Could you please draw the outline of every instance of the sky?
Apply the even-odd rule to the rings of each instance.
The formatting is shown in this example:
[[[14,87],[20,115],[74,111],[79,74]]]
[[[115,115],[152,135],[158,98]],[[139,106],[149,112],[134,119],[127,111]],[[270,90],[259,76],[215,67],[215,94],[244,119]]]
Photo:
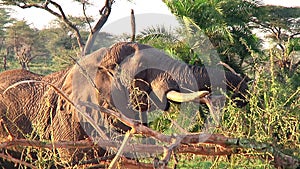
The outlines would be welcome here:
[[[163,24],[169,23],[169,25],[176,24],[174,20],[175,19],[165,4],[160,0],[131,0],[131,3],[127,0],[116,0],[115,4],[113,4],[111,14],[106,24],[106,26],[108,25],[109,29],[118,28],[126,29],[130,29],[130,27],[126,28],[123,28],[124,25],[130,25],[126,19],[129,19],[131,9],[134,9],[136,17],[141,19],[136,19],[136,23],[144,23],[140,25],[142,25],[148,22],[157,22],[158,25]],[[15,12],[11,15],[19,20],[26,19],[31,26],[41,29],[48,27],[51,20],[55,19],[55,17],[45,11],[38,9],[33,8],[27,9],[14,8]],[[63,0],[57,1],[61,5],[67,15],[68,14],[82,16],[82,8],[80,4],[72,2],[72,0]],[[92,6],[88,7],[87,14],[94,17],[96,20],[100,17],[99,13],[99,9],[101,9],[104,4],[105,0],[90,0],[93,4]],[[264,4],[279,5],[289,7],[300,6],[300,0],[261,0]],[[126,24],[116,24],[116,22],[124,23]],[[109,25],[114,25],[110,27]],[[153,16],[153,18],[150,17]]]
[[[136,15],[150,13],[168,15],[172,15],[165,4],[160,0],[133,0],[132,2],[128,2],[128,0],[116,0],[112,7],[112,11],[107,22],[108,24],[116,21],[125,17],[130,16],[131,9],[133,9]],[[45,11],[39,9],[29,8],[31,9],[26,9],[14,8],[15,12],[12,15],[18,19],[22,20],[23,19],[27,20],[29,24],[31,24],[35,27],[40,29],[48,26],[48,22],[56,18]],[[57,1],[61,5],[64,10],[66,14],[76,15],[79,16],[83,16],[82,11],[82,7],[79,3],[75,3],[70,0],[64,0],[62,1]],[[88,7],[87,14],[94,17],[96,19],[100,18],[99,11],[104,5],[105,0],[90,0],[93,4],[92,6]]]
[[[261,0],[266,4],[275,5],[289,7],[300,7],[300,0]]]

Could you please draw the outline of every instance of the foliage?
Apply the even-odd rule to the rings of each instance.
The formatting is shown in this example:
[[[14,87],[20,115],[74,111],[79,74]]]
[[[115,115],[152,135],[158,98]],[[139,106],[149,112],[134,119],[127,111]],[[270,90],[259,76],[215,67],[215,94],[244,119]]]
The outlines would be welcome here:
[[[202,30],[208,35],[213,45],[218,47],[218,51],[227,50],[221,54],[226,54],[234,53],[241,57],[239,59],[229,58],[235,64],[240,65],[240,68],[244,69],[246,74],[253,79],[249,85],[250,89],[249,104],[246,108],[240,109],[235,107],[230,100],[221,111],[222,117],[220,126],[212,132],[220,133],[237,138],[247,138],[275,145],[279,149],[284,150],[289,154],[299,158],[300,124],[300,93],[299,82],[300,76],[298,68],[299,62],[299,26],[297,21],[298,15],[292,15],[292,11],[298,11],[298,9],[287,9],[283,7],[259,7],[252,4],[243,6],[241,9],[234,8],[235,2],[222,6],[224,10],[213,8],[221,15],[218,17],[211,12],[198,14],[194,11],[209,11],[206,3],[212,3],[217,1],[197,1],[192,5],[186,1],[168,1],[167,4],[175,14],[182,17],[180,36],[187,33],[195,36],[194,29]],[[152,127],[167,134],[182,133],[182,129],[187,130],[184,132],[201,132],[205,123],[205,108],[200,108],[199,116],[190,116],[188,110],[178,111],[178,106],[172,106],[171,110],[167,113],[159,113],[155,121],[150,122]],[[263,168],[273,168],[270,161],[261,160],[261,157],[269,154],[257,154],[249,150],[248,154],[257,157],[253,159],[249,159],[239,155],[234,155],[229,158],[215,157],[192,157],[196,164],[192,163],[178,162],[180,168],[187,168],[203,166],[217,168],[243,168],[247,166]],[[186,62],[191,62],[193,58],[186,58],[179,52],[174,49],[178,42],[178,34],[165,33],[165,35],[173,35],[172,38],[158,34],[160,29],[156,30],[153,28],[146,31],[151,39],[146,39],[145,43],[154,44],[157,48],[161,48],[169,53],[174,54],[174,52]],[[264,31],[270,31],[272,34],[268,37],[274,39],[276,43],[264,51],[257,44],[262,41],[252,33],[253,28],[259,28]],[[182,44],[186,47],[178,50],[191,56],[190,50],[193,49],[191,41],[180,39]],[[250,7],[256,17],[249,19],[243,14],[248,12]],[[188,125],[181,122],[183,118],[195,119]],[[260,20],[256,24],[268,23],[268,26],[261,27],[252,23],[253,20]],[[201,22],[197,22],[197,18],[203,16],[210,15]],[[223,17],[225,22],[214,21]],[[183,156],[182,161],[189,159],[189,156]],[[226,24],[223,31],[217,30]],[[201,53],[200,58],[205,61]],[[237,25],[240,20],[242,25]],[[222,45],[216,44],[215,40]],[[261,16],[268,16],[265,19]],[[235,15],[235,11],[240,15]],[[229,27],[229,31],[224,31]],[[234,25],[227,25],[229,23]],[[182,128],[178,127],[179,124]]]
[[[45,50],[45,48],[44,44],[40,43],[38,43],[40,37],[37,31],[29,27],[29,25],[24,21],[15,21],[7,30],[7,34],[6,45],[14,55],[20,64],[23,69],[29,69],[28,65],[31,60],[38,56],[43,56],[47,55],[48,50]]]
[[[299,42],[300,29],[299,16],[300,8],[286,8],[278,6],[261,6],[258,13],[257,17],[254,21],[254,23],[258,24],[258,28],[264,32],[267,33],[267,37],[270,43],[273,53],[275,57],[274,59],[278,67],[280,67],[286,71],[289,71],[291,75],[296,70],[300,63],[299,59],[297,57],[300,49]]]
[[[91,51],[95,51],[101,48],[105,47],[109,47],[114,44],[114,43],[119,42],[120,37],[117,37],[109,33],[105,32],[99,32],[95,39],[95,41],[93,47],[92,46]]]
[[[274,145],[278,148],[284,150],[290,154],[295,156],[300,157],[299,151],[300,131],[299,133],[300,125],[300,116],[299,112],[300,108],[300,88],[296,81],[299,80],[299,71],[295,72],[295,76],[291,78],[289,77],[276,66],[273,59],[274,57],[271,52],[270,55],[271,61],[266,61],[261,65],[257,65],[258,69],[255,74],[255,80],[250,89],[249,106],[245,109],[236,109],[229,104],[224,110],[224,118],[222,130],[229,135],[236,137],[244,137],[254,139],[263,142],[268,142]]]
[[[211,64],[214,60],[212,54],[215,51],[208,39],[204,34],[192,21],[187,18],[183,20],[178,20],[183,22],[181,22],[181,27],[175,29],[166,29],[163,25],[155,27],[146,28],[137,35],[137,42],[150,45],[156,48],[164,50],[168,54],[174,58],[181,60],[189,64],[200,65],[204,63]]]
[[[181,18],[184,17],[189,18],[208,36],[210,41],[217,49],[222,61],[228,64],[239,72],[241,72],[244,61],[252,55],[247,48],[251,48],[252,51],[259,52],[259,40],[251,31],[251,18],[255,17],[257,11],[257,7],[255,3],[251,1],[235,0],[215,0],[211,1],[207,0],[195,0],[197,1],[184,0],[174,1],[176,0],[165,2],[172,12],[177,16]]]
[[[10,16],[7,10],[7,9],[1,7],[0,10],[0,36],[3,37],[5,36],[5,29],[7,25],[7,22],[8,24],[11,20]]]
[[[293,76],[291,77],[285,72],[281,68],[277,67],[274,59],[275,57],[271,51],[269,55],[259,56],[272,59],[265,59],[255,65],[254,76],[254,80],[249,87],[250,94],[248,97],[249,104],[244,108],[237,108],[230,99],[224,108],[218,110],[221,117],[219,125],[209,129],[208,121],[203,121],[203,117],[200,112],[196,112],[188,106],[182,106],[189,108],[182,109],[178,106],[172,105],[171,109],[167,112],[159,112],[155,120],[150,123],[151,127],[168,135],[175,134],[181,134],[191,132],[204,132],[221,133],[233,138],[244,138],[274,145],[277,149],[281,150],[290,155],[300,158],[300,116],[299,112],[300,108],[300,88],[299,84],[300,70],[295,71]],[[179,161],[177,164],[180,168],[195,168],[199,167],[226,168],[242,168],[246,167],[255,168],[273,168],[273,158],[268,152],[264,153],[258,153],[250,149],[251,150],[244,152],[252,158],[248,158],[239,154],[228,157],[217,156],[217,157],[186,155],[177,157]],[[263,160],[266,156],[270,156],[270,160]],[[210,118],[208,113],[206,118]],[[185,161],[193,161],[188,163]]]
[[[3,69],[7,69],[7,64],[8,50],[6,50],[6,46],[5,42],[6,38],[6,29],[9,23],[13,21],[12,17],[11,19],[8,10],[4,8],[0,7],[0,58],[4,58],[0,60],[4,61],[2,62],[4,63],[0,65],[2,66],[3,64]]]

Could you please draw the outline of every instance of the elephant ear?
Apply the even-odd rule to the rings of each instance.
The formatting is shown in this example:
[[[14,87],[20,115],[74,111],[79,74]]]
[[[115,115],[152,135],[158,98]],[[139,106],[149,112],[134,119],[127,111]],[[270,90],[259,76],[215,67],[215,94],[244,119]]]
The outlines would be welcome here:
[[[89,115],[94,119],[99,119],[98,114],[96,110],[91,107],[97,104],[97,98],[96,96],[97,92],[95,88],[95,83],[93,79],[95,78],[98,69],[98,65],[102,58],[107,52],[106,48],[102,48],[91,54],[86,56],[76,63],[71,69],[67,75],[63,84],[62,85],[62,90],[76,106],[80,111],[81,113],[85,113]],[[57,113],[59,114],[72,116],[72,120],[82,124],[86,123],[85,119],[74,109],[76,108],[71,108],[68,102],[64,98],[60,97],[58,99],[58,104]],[[62,136],[66,139],[72,139],[70,138],[66,138],[70,136]],[[70,134],[75,131],[70,131],[69,134],[67,132],[66,135]],[[88,133],[90,131],[85,131]]]
[[[97,104],[96,92],[94,79],[95,79],[98,70],[98,66],[104,56],[107,52],[107,48],[102,48],[91,54],[86,56],[82,59],[73,67],[66,80],[66,82],[69,81],[73,81],[70,85],[66,83],[66,87],[72,87],[72,92],[70,96],[73,102],[74,101],[77,105],[81,105],[81,103],[91,102],[92,103]]]

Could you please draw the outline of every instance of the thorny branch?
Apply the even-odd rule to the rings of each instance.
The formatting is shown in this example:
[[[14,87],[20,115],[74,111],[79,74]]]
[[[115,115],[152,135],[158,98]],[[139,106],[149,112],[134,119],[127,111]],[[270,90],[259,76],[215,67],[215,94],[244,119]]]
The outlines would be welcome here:
[[[123,152],[131,152],[155,154],[160,154],[164,153],[164,157],[163,160],[159,161],[159,165],[165,165],[167,164],[172,152],[179,153],[190,153],[199,155],[212,156],[228,155],[237,154],[246,154],[247,150],[253,150],[267,154],[266,152],[271,153],[273,158],[273,162],[275,166],[284,166],[292,168],[295,168],[300,165],[300,160],[293,157],[285,154],[278,150],[270,144],[255,142],[257,141],[246,139],[230,138],[220,134],[193,134],[189,135],[168,136],[173,138],[173,143],[169,146],[165,147],[161,145],[132,144],[128,144],[123,148]],[[119,148],[120,143],[114,141],[108,140],[102,140],[93,141],[89,139],[74,142],[70,141],[45,142],[41,141],[34,140],[20,139],[13,139],[13,140],[0,143],[0,148],[19,147],[27,147],[44,148],[52,150],[53,147],[58,148],[93,148],[98,146],[106,148],[104,147]],[[159,136],[155,138],[160,140]],[[144,135],[147,135],[146,131]]]

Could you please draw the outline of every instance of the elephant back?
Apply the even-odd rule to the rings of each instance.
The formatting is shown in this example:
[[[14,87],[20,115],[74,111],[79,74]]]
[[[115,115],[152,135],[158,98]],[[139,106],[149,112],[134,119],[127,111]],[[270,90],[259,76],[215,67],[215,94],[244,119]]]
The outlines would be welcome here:
[[[25,70],[9,70],[11,71],[6,71],[0,74],[0,110],[1,120],[3,120],[0,131],[1,137],[5,139],[8,135],[19,138],[25,138],[26,134],[30,134],[34,130],[34,126],[38,125],[38,117],[41,121],[43,115],[35,113],[38,107],[37,104],[39,99],[42,96],[43,86],[30,83],[25,83],[16,85],[16,83],[28,80],[34,80],[39,81],[44,77]],[[9,131],[5,130],[9,128]]]

